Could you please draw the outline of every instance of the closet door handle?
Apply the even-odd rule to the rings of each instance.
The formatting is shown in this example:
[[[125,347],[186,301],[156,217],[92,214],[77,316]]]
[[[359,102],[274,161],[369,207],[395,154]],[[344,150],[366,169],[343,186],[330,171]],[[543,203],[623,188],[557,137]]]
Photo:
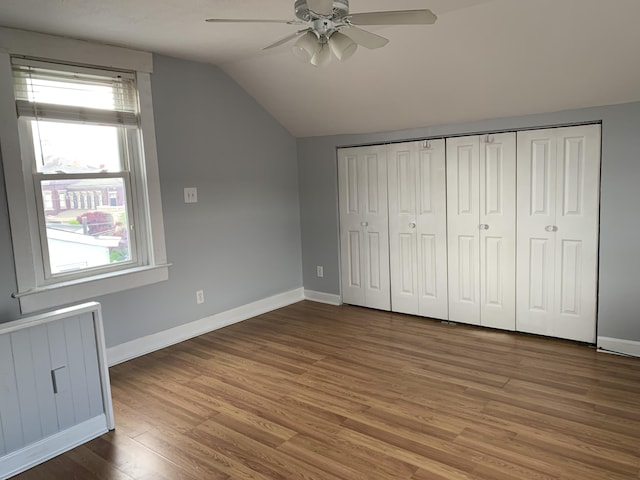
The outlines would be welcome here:
[[[369,223],[365,221],[364,221],[359,224],[363,227],[368,227]]]
[[[487,224],[480,224],[479,227],[480,230],[489,230],[490,226]]]
[[[414,229],[416,228],[416,224],[415,222],[411,222],[408,224],[409,228]]]
[[[545,230],[548,232],[556,232],[558,231],[558,227],[553,225],[549,225],[545,227]]]

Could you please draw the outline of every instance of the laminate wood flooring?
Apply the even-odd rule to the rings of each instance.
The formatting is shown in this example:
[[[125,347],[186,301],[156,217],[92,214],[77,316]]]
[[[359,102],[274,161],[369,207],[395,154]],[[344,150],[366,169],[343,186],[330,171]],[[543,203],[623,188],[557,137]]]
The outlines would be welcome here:
[[[433,320],[347,306],[336,307],[304,301],[110,368],[117,429],[14,478],[21,480],[93,479],[108,480],[298,479],[305,480],[505,480],[509,479],[640,480],[640,359],[608,355],[581,344],[472,327],[444,324]]]

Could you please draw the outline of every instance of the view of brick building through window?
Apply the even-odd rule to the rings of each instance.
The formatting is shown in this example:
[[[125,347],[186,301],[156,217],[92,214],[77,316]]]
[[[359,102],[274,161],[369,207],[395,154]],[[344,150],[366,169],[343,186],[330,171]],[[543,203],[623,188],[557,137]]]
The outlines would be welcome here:
[[[122,146],[126,137],[121,128],[101,125],[90,125],[43,121],[32,121],[31,129],[33,137],[42,198],[42,205],[51,273],[58,274],[124,262],[131,261],[126,181],[125,177],[119,174],[123,169]]]
[[[50,180],[41,182],[43,203],[52,273],[57,273],[130,260],[126,200],[122,178],[109,178],[107,179],[82,179]]]

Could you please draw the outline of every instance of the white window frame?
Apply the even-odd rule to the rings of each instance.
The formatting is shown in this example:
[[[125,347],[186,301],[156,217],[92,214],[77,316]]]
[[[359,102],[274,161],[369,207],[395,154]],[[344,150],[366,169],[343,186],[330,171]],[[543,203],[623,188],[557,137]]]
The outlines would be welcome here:
[[[18,290],[12,295],[19,300],[21,313],[29,313],[167,280],[169,264],[166,255],[155,132],[153,117],[150,76],[152,69],[152,57],[150,53],[47,35],[4,28],[0,28],[0,149],[4,171]],[[34,187],[31,162],[23,160],[13,86],[11,56],[22,56],[60,63],[95,68],[135,71],[140,106],[140,128],[142,136],[140,157],[144,159],[139,165],[131,165],[131,182],[135,182],[136,198],[132,199],[139,247],[137,264],[123,270],[96,274],[48,284],[41,274],[43,260],[38,220],[37,195],[33,195]]]

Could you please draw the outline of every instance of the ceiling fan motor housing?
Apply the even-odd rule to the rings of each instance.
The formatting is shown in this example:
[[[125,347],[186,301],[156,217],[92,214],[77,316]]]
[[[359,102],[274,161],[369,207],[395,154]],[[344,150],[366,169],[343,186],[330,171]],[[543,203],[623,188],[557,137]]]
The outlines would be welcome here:
[[[307,0],[295,0],[295,14],[298,19],[305,21],[311,21],[318,18],[318,14],[310,9]],[[346,16],[349,12],[349,0],[333,0],[333,13],[327,17],[337,19]]]

